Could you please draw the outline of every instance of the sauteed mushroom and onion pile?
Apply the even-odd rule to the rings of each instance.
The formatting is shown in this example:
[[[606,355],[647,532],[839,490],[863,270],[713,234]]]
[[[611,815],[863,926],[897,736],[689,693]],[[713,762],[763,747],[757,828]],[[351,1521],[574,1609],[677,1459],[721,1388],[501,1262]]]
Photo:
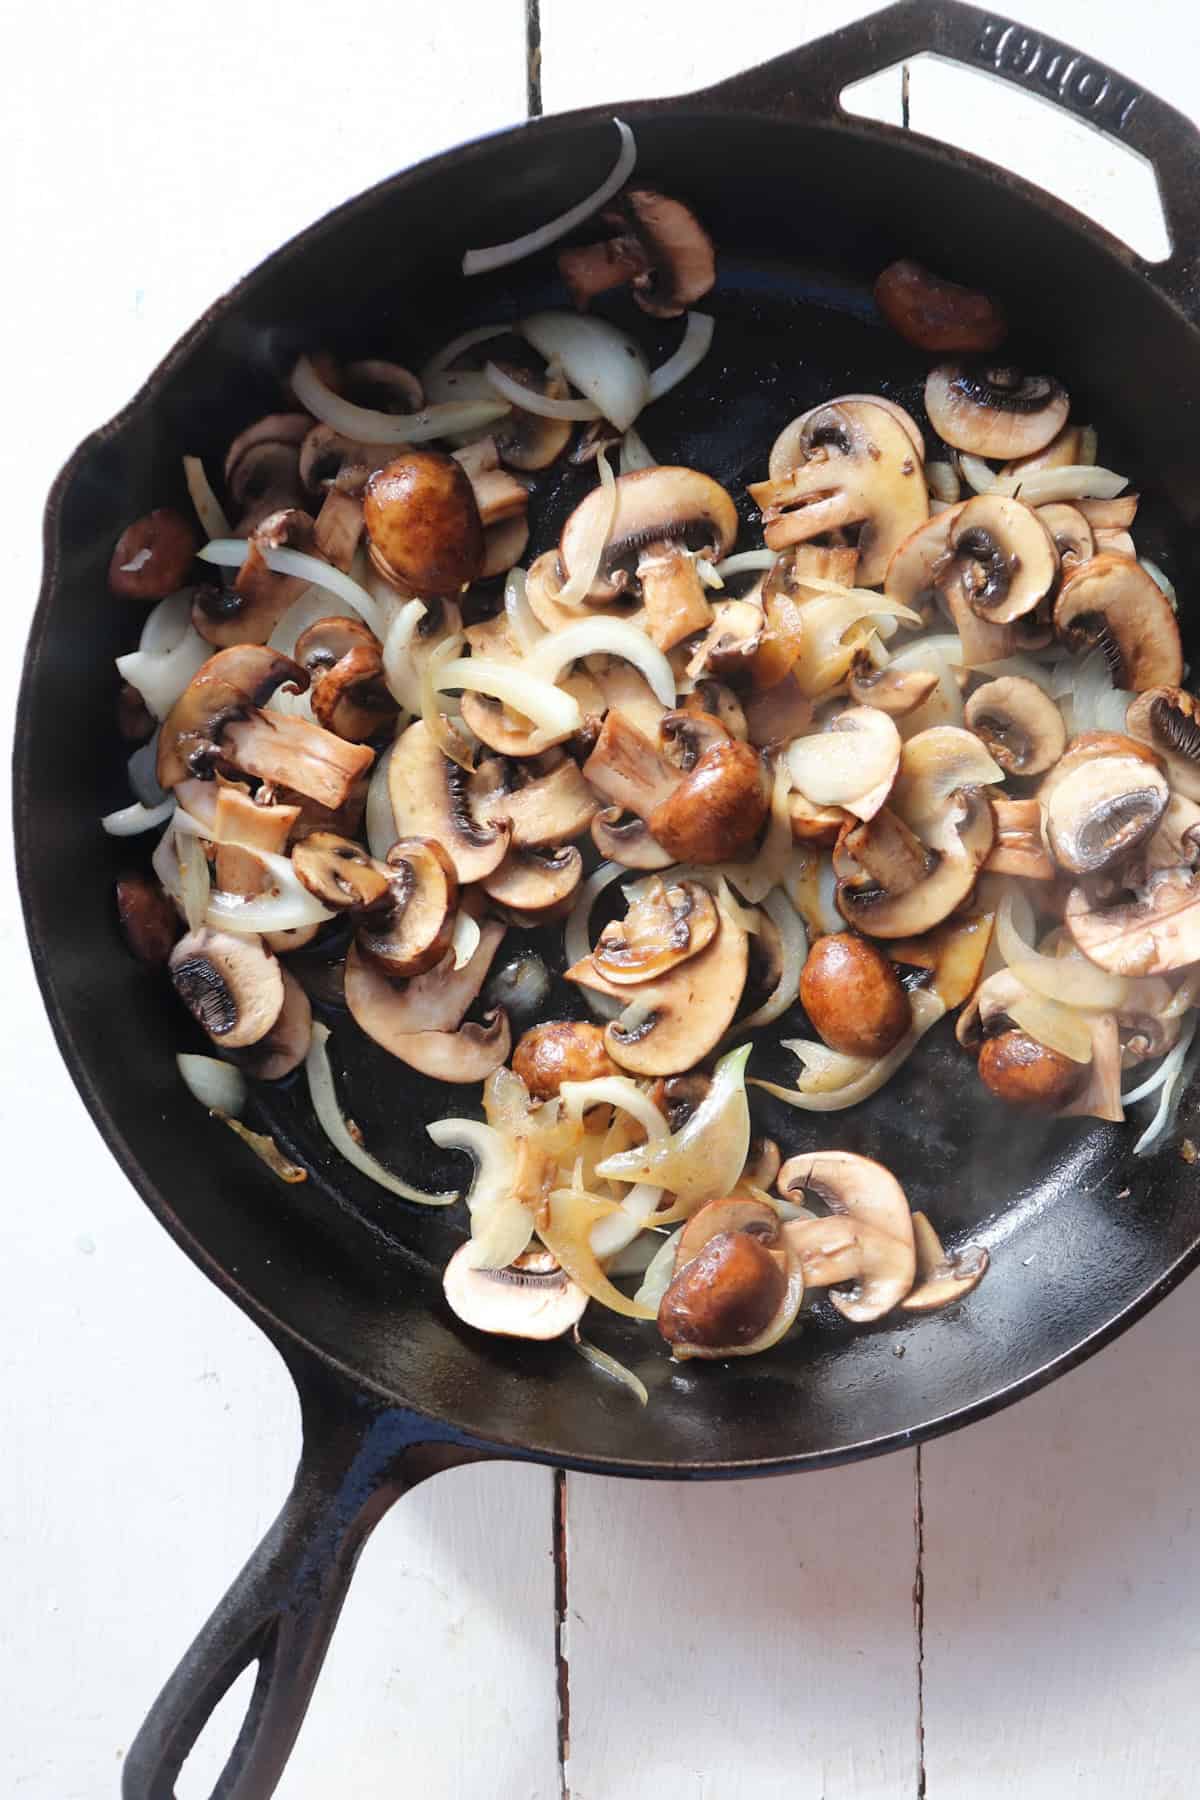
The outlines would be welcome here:
[[[836,394],[787,423],[746,476],[756,524],[745,541],[745,500],[702,469],[654,459],[641,435],[660,397],[687,380],[710,349],[715,322],[697,307],[718,278],[710,234],[684,201],[631,182],[637,146],[622,125],[620,159],[602,190],[525,240],[466,255],[465,276],[534,255],[556,255],[564,306],[469,330],[421,369],[311,350],[286,371],[277,409],[239,432],[220,471],[183,459],[193,517],[164,506],[127,526],[113,552],[108,583],[117,604],[146,607],[138,646],[117,661],[133,803],[103,820],[113,836],[147,835],[153,853],[117,883],[118,916],[135,957],[162,969],[212,1051],[178,1058],[187,1086],[288,1181],[306,1174],[241,1119],[257,1084],[306,1078],[316,1118],[337,1152],[403,1202],[449,1207],[460,1195],[422,1191],[374,1157],[338,1101],[329,1041],[362,1032],[394,1059],[397,1110],[414,1072],[447,1086],[434,1144],[473,1157],[468,1235],[444,1271],[447,1303],[469,1327],[534,1339],[574,1332],[583,1352],[638,1390],[637,1378],[577,1335],[588,1302],[656,1325],[675,1359],[744,1357],[771,1348],[818,1295],[854,1325],[955,1303],[984,1276],[985,1249],[945,1247],[884,1165],[836,1146],[786,1151],[752,1132],[749,1088],[762,1087],[794,1112],[833,1113],[869,1102],[946,1014],[978,1070],[980,1104],[1118,1122],[1145,1102],[1138,1153],[1167,1144],[1186,1082],[1200,986],[1200,704],[1187,690],[1172,584],[1136,547],[1138,505],[1057,379],[1003,361],[1008,325],[996,301],[901,261],[875,287],[884,326],[929,356],[925,430],[883,394]],[[579,494],[555,545],[530,559],[541,479],[570,466]],[[652,369],[637,336],[638,312],[679,325],[677,348]],[[795,1055],[791,1083],[758,1079],[753,1051],[765,1042]]]

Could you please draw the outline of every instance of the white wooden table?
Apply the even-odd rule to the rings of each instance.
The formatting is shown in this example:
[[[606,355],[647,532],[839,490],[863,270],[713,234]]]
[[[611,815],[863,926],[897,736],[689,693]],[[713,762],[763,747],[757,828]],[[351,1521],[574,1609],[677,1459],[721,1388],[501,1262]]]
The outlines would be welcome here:
[[[923,1451],[803,1480],[690,1488],[569,1478],[529,1467],[461,1470],[419,1490],[387,1518],[369,1547],[281,1794],[291,1800],[412,1794],[426,1800],[857,1800],[1053,1800],[1195,1796],[1195,1690],[1200,1671],[1200,1393],[1194,1281],[1086,1368],[1012,1411]],[[4,504],[8,633],[0,703],[11,718],[23,625],[37,587],[41,497],[74,441],[117,408],[207,301],[308,220],[396,167],[524,115],[530,91],[549,110],[709,81],[870,9],[850,1],[542,1],[540,68],[528,69],[525,0],[329,10],[310,0],[174,7],[137,0],[109,9],[56,0],[8,15],[0,139],[5,181]],[[298,1423],[289,1382],[265,1342],[172,1247],[109,1159],[60,1066],[35,992],[6,863],[1,908],[0,1118],[6,1154],[0,1342],[0,1791],[18,1800],[92,1800],[116,1792],[122,1750],[174,1661],[278,1507],[297,1455]],[[1136,177],[1098,137],[1076,144],[1055,116],[1020,98],[936,71],[914,82],[914,122],[1045,172],[1072,198],[1136,238],[1147,222]],[[1196,23],[1184,0],[1014,0],[1028,20],[1089,49],[1188,109],[1200,71]],[[204,1796],[234,1727],[234,1705],[196,1751],[180,1792]],[[569,1666],[569,1740],[560,1756],[556,1649]],[[565,1519],[566,1607],[555,1614],[555,1518]],[[871,104],[895,113],[895,80]]]

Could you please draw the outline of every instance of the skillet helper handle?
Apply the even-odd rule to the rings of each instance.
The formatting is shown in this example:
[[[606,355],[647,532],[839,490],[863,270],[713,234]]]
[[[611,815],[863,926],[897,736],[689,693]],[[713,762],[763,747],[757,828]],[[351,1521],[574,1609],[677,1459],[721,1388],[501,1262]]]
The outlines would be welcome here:
[[[258,1675],[241,1730],[213,1791],[212,1800],[269,1800],[277,1786],[302,1723],[360,1553],[372,1529],[406,1489],[442,1469],[479,1459],[480,1452],[444,1437],[416,1414],[373,1406],[342,1390],[320,1393],[309,1376],[302,1388],[304,1443],[295,1482],[283,1509],[157,1698],[125,1759],[122,1778],[122,1800],[175,1800],[179,1771],[217,1705],[244,1669],[257,1660]]]
[[[1157,264],[1133,257],[1147,278],[1192,318],[1200,317],[1200,129],[1184,114],[1103,63],[1033,29],[956,0],[901,0],[894,5],[688,98],[716,111],[730,105],[798,119],[844,117],[857,128],[886,133],[900,128],[847,117],[839,104],[844,88],[924,51],[997,77],[1058,106],[1144,157],[1154,170],[1172,249],[1168,259]]]

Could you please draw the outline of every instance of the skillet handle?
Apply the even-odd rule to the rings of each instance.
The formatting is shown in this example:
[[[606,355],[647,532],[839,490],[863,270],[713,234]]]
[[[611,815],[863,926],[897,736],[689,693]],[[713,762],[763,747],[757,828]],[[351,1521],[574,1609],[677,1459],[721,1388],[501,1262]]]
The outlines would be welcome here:
[[[688,102],[721,111],[731,105],[779,116],[848,118],[840,105],[840,94],[849,85],[925,51],[1000,78],[1057,105],[1143,156],[1154,170],[1172,249],[1161,264],[1134,258],[1148,278],[1192,318],[1200,314],[1200,130],[1183,113],[1100,62],[1034,30],[956,0],[901,0],[893,6],[689,97]],[[899,128],[854,118],[854,128],[889,133]]]
[[[127,1755],[122,1774],[122,1800],[175,1800],[179,1772],[216,1706],[244,1669],[258,1660],[257,1680],[239,1735],[213,1791],[212,1800],[269,1800],[281,1777],[307,1709],[359,1555],[372,1529],[400,1495],[428,1476],[488,1455],[411,1412],[376,1406],[326,1377],[306,1371],[302,1380],[303,1448],[292,1491],[275,1521],[159,1695]]]

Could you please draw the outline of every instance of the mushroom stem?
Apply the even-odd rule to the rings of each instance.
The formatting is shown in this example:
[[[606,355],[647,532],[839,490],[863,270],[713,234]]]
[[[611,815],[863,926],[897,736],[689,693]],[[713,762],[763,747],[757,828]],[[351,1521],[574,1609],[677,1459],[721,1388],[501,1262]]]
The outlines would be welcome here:
[[[249,718],[229,723],[223,734],[222,747],[229,761],[246,774],[293,791],[335,811],[345,803],[355,782],[369,770],[375,755],[366,745],[352,744],[299,717],[254,712]]]
[[[680,775],[658,751],[650,740],[619,711],[611,710],[607,715],[598,741],[583,769],[584,776],[605,801],[644,818],[673,794],[681,779]]]
[[[713,615],[693,560],[680,544],[665,541],[646,546],[639,557],[637,571],[646,610],[646,630],[652,641],[666,652],[698,631],[706,629],[713,622]]]

